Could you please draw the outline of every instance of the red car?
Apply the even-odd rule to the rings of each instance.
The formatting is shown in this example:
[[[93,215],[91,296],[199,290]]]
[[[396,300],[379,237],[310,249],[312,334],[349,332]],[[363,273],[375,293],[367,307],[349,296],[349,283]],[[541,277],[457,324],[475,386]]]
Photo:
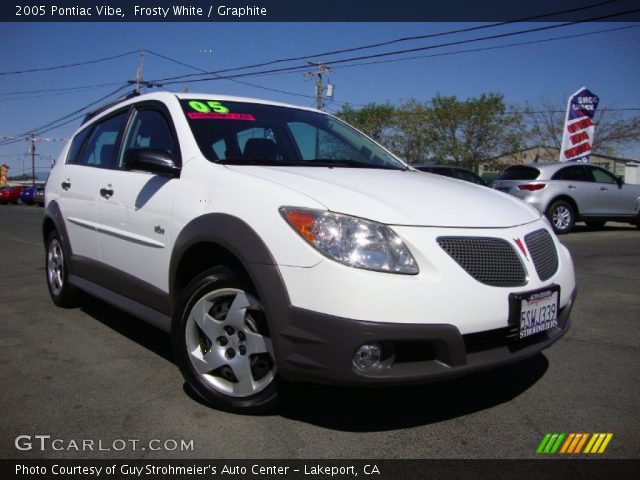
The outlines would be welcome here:
[[[6,186],[4,187],[0,187],[0,203],[4,204],[7,203],[12,203],[16,204],[19,203],[21,193],[22,189],[22,186]]]

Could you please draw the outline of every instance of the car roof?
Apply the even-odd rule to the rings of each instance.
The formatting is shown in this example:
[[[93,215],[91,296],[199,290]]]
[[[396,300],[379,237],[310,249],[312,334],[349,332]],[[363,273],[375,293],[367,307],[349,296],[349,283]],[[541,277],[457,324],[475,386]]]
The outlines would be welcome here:
[[[511,167],[530,167],[537,168],[541,170],[556,170],[563,167],[571,165],[585,165],[596,166],[588,163],[576,162],[570,162],[572,161],[564,162],[555,161],[553,162],[544,162],[528,163],[512,165]]]
[[[601,167],[587,163],[575,162],[562,162],[556,161],[554,162],[543,162],[531,163],[517,164],[509,166],[508,168],[517,168],[528,167],[535,168],[546,174],[550,174],[554,173],[564,167],[575,165],[588,165],[597,168],[601,168]]]

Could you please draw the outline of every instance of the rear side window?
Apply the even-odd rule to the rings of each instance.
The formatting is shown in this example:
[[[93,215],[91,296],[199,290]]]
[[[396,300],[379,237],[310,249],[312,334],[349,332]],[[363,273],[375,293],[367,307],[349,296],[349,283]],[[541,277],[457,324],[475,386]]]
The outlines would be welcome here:
[[[79,157],[79,161],[74,163],[81,165],[103,168],[113,168],[115,165],[117,145],[117,141],[121,131],[127,118],[127,112],[123,112],[101,122],[96,125],[88,139],[85,147]]]
[[[509,167],[501,173],[497,180],[535,180],[540,174],[540,170],[536,168],[527,166],[517,165],[515,166]]]
[[[561,169],[554,174],[551,179],[553,180],[570,181],[578,181],[589,182],[593,181],[589,173],[583,165],[573,165]]]

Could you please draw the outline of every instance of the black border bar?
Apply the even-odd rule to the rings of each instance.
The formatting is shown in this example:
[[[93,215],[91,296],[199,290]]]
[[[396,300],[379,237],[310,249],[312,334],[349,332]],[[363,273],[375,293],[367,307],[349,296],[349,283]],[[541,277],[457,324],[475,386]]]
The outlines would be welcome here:
[[[546,16],[532,21],[581,21],[586,19],[604,17],[599,21],[616,22],[639,22],[640,18],[638,0],[557,0],[553,2],[541,2],[537,0],[423,0],[323,0],[319,2],[308,2],[297,0],[177,0],[16,0],[16,2],[0,2],[0,22],[11,22],[218,22],[457,22],[513,21],[558,12],[552,16]],[[181,10],[181,15],[174,8],[192,7]],[[586,9],[581,7],[594,6]]]
[[[201,460],[17,460],[0,460],[0,476],[3,480],[24,479],[51,480],[119,480],[123,479],[184,480],[236,479],[275,480],[349,480],[353,479],[390,480],[455,480],[459,479],[488,480],[508,479],[529,480],[599,479],[632,480],[640,469],[640,460],[600,460],[589,458],[574,459],[506,460],[295,460]],[[192,473],[177,472],[177,467],[190,468]],[[73,468],[79,473],[67,473]]]

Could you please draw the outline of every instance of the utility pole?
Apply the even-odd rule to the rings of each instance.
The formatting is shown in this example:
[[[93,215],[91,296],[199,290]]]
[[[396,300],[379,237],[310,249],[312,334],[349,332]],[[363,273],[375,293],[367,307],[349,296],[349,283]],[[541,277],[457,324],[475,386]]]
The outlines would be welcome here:
[[[32,185],[35,185],[36,178],[35,175],[35,138],[36,138],[34,133],[33,132],[30,136],[30,140],[31,144],[29,149],[30,151],[32,162]]]
[[[136,93],[140,93],[140,91],[142,83],[143,63],[144,59],[144,50],[140,49],[140,54],[139,63],[136,76],[136,82],[135,80],[136,86],[135,91]]]
[[[316,93],[316,108],[321,111],[325,105],[325,97],[333,97],[333,86],[330,82],[325,86],[323,82],[323,74],[328,74],[331,72],[331,68],[319,63],[309,62],[307,63],[317,68],[317,70],[305,73],[305,78],[310,79],[316,76],[316,83],[315,87]]]

